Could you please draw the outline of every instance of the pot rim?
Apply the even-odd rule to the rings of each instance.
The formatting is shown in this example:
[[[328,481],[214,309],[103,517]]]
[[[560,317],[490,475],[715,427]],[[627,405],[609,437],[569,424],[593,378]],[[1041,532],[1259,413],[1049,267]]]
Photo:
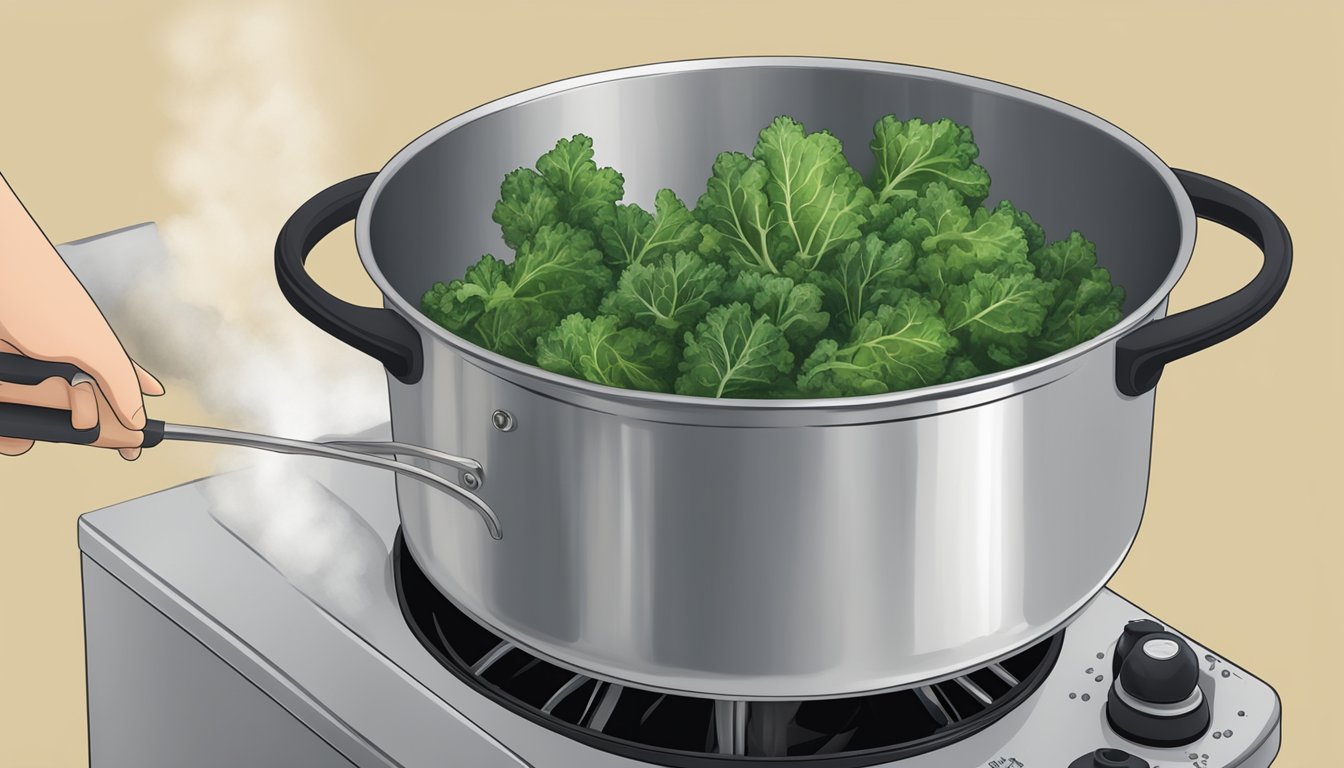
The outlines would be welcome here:
[[[611,69],[557,80],[501,97],[460,114],[428,130],[395,154],[377,174],[360,205],[355,224],[355,239],[360,261],[388,303],[425,333],[455,349],[478,366],[496,373],[508,372],[512,383],[555,396],[645,408],[669,407],[682,411],[702,408],[725,415],[729,412],[792,412],[821,410],[828,413],[878,410],[914,404],[935,401],[976,393],[1009,384],[1020,390],[1024,379],[1052,380],[1072,369],[1052,370],[1113,342],[1154,317],[1190,263],[1194,246],[1196,217],[1189,197],[1171,168],[1138,139],[1093,113],[1033,91],[987,79],[934,68],[863,59],[807,56],[745,56],[690,59]],[[857,70],[942,81],[1038,105],[1102,131],[1146,162],[1162,179],[1179,213],[1180,241],[1174,264],[1158,288],[1110,329],[1082,344],[1028,364],[965,380],[876,395],[808,399],[712,398],[618,388],[575,379],[500,355],[456,336],[427,317],[392,287],[374,259],[370,228],[372,212],[389,181],[422,150],[454,130],[483,117],[540,98],[609,81],[692,71],[765,67]],[[884,413],[881,420],[892,419],[894,414]]]

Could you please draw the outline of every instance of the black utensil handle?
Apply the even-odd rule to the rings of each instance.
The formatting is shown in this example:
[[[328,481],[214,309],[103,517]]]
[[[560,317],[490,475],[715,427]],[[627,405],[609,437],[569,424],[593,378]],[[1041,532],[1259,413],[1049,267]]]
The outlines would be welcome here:
[[[423,355],[419,334],[405,318],[390,309],[358,306],[339,299],[321,288],[305,271],[305,261],[312,248],[331,231],[355,218],[360,204],[377,174],[369,173],[338,183],[318,193],[295,212],[280,231],[275,248],[275,266],[278,283],[284,296],[301,315],[329,334],[380,361],[395,377],[408,384],[418,382],[423,370]]]
[[[100,432],[98,427],[82,430],[72,428],[70,411],[66,410],[4,402],[0,402],[0,436],[41,441],[80,444],[90,444],[98,439]],[[0,353],[0,381],[24,385],[36,385],[50,378],[61,378],[71,385],[83,371],[73,364],[41,360],[10,353]]]
[[[77,366],[69,363],[46,361],[10,353],[0,353],[0,381],[24,385],[36,385],[52,377],[64,379],[68,384],[73,384],[76,376],[83,373]]]
[[[71,426],[71,412],[67,410],[4,402],[0,402],[0,436],[38,441],[84,445],[92,444],[100,437],[98,424],[88,429],[77,429]]]
[[[0,436],[48,442],[88,445],[98,441],[101,429],[96,425],[88,429],[76,429],[71,424],[71,414],[69,410],[5,402],[0,402]],[[76,376],[87,374],[74,364],[40,360],[10,353],[0,353],[0,381],[33,386],[52,377],[63,379],[73,385]],[[143,437],[140,448],[157,446],[163,440],[165,424],[162,420],[149,419],[142,431]]]
[[[1118,389],[1124,394],[1134,396],[1148,392],[1156,385],[1166,364],[1223,341],[1250,327],[1270,310],[1284,291],[1291,270],[1292,254],[1291,238],[1282,220],[1266,205],[1247,193],[1227,183],[1189,171],[1173,169],[1190,198],[1197,217],[1225,226],[1254,242],[1262,251],[1263,261],[1259,272],[1247,285],[1234,293],[1205,305],[1148,323],[1117,341],[1116,380]]]

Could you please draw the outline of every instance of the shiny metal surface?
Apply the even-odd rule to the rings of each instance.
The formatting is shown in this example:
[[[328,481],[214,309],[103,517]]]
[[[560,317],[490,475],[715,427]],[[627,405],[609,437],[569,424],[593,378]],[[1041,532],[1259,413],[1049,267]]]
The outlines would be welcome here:
[[[137,721],[145,758],[167,743],[202,747],[227,765],[303,765],[280,751],[257,753],[254,741],[214,737],[247,732],[257,705],[231,713],[233,699],[203,664],[164,664],[180,655],[168,633],[155,630],[140,617],[151,614],[177,630],[176,643],[205,649],[248,685],[280,706],[268,726],[310,731],[359,767],[443,768],[446,762],[479,768],[636,768],[650,764],[593,748],[521,717],[473,690],[440,664],[421,646],[399,613],[389,568],[398,519],[391,475],[382,471],[296,458],[292,483],[318,486],[331,497],[322,514],[306,516],[281,506],[254,510],[262,518],[282,517],[290,545],[320,541],[344,555],[323,562],[357,576],[336,591],[272,534],[224,512],[219,505],[246,476],[215,476],[82,516],[78,540],[84,555],[90,681],[100,682],[90,710],[91,733]],[[1101,747],[1123,749],[1159,766],[1189,765],[1188,753],[1208,755],[1207,768],[1267,768],[1279,749],[1281,711],[1274,689],[1209,647],[1187,638],[1203,663],[1199,685],[1209,694],[1213,727],[1196,743],[1180,749],[1156,749],[1128,743],[1108,728],[1104,712],[1113,644],[1127,621],[1153,617],[1105,588],[1069,626],[1056,668],[1036,693],[988,729],[934,752],[888,764],[893,768],[1006,768],[1056,768]],[[89,585],[94,573],[109,574],[106,584],[153,608],[134,614]],[[607,716],[620,686],[607,686],[590,708],[594,723]],[[177,722],[203,710],[211,714],[195,723],[209,739],[199,741]],[[93,766],[103,765],[101,740],[94,742]],[[193,764],[190,750],[172,765]],[[331,539],[333,523],[346,535]]]
[[[491,480],[481,493],[500,514],[506,536],[496,543],[450,499],[411,482],[397,482],[400,510],[410,550],[427,574],[464,610],[519,645],[566,666],[642,687],[707,693],[722,698],[805,698],[899,687],[942,678],[1024,647],[1065,622],[1111,577],[1137,532],[1146,495],[1153,397],[1125,398],[1114,391],[1110,355],[1086,356],[1065,378],[987,404],[923,419],[824,427],[732,428],[652,422],[587,410],[540,396],[473,366],[445,347],[431,350],[425,378],[457,396],[442,398],[428,387],[391,384],[394,429],[399,440],[461,446],[491,466]],[[493,405],[505,406],[519,418],[516,431],[500,434],[488,418]],[[483,405],[468,413],[464,401]]]
[[[483,468],[480,463],[470,458],[452,455],[441,451],[395,441],[329,440],[319,442],[323,445],[368,455],[387,456],[409,456],[453,467],[478,479],[483,475]]]
[[[396,438],[479,457],[492,471],[480,495],[498,512],[508,535],[493,543],[448,499],[399,480],[401,512],[411,552],[437,585],[464,609],[517,644],[567,666],[645,687],[740,699],[824,697],[914,685],[1002,657],[1057,629],[1100,590],[1128,550],[1139,525],[1147,486],[1153,395],[1125,398],[1114,386],[1114,344],[1127,330],[1165,314],[1166,296],[1189,260],[1195,230],[1191,204],[1168,167],[1131,137],[1088,113],[1020,89],[935,70],[834,59],[758,58],[685,62],[602,73],[516,94],[448,121],[408,146],[375,179],[355,226],[361,258],[389,305],[413,319],[425,348],[425,376],[414,386],[389,381]],[[1128,291],[1127,318],[1096,340],[1038,363],[970,381],[881,396],[824,400],[717,400],[610,389],[520,365],[458,339],[418,314],[418,298],[434,281],[458,275],[483,252],[505,253],[489,214],[505,171],[531,163],[558,138],[579,131],[595,137],[597,160],[625,173],[627,199],[647,204],[661,185],[693,200],[718,150],[749,149],[760,126],[783,113],[837,134],[865,173],[862,148],[880,115],[948,117],[973,125],[995,192],[1032,212],[1054,238],[1078,227],[1097,242],[1101,261]],[[491,424],[496,409],[512,414],[516,428],[502,433]]]
[[[260,449],[283,454],[313,456],[383,469],[430,487],[441,493],[446,493],[466,503],[485,522],[490,538],[497,540],[503,537],[499,520],[490,506],[470,491],[437,474],[413,465],[381,457],[390,454],[404,453],[418,458],[447,464],[461,470],[465,478],[479,478],[480,466],[478,462],[429,449],[397,442],[351,441],[314,442],[205,426],[165,423],[163,431],[164,439],[219,444]],[[481,482],[477,480],[465,483],[477,488]]]

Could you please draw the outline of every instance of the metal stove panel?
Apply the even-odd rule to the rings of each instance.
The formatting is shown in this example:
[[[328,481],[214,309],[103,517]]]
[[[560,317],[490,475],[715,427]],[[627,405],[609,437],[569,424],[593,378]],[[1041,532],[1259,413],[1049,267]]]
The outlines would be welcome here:
[[[242,765],[271,765],[289,768],[350,768],[354,765],[311,730],[297,725],[287,711],[201,644],[186,637],[181,627],[168,620],[86,556],[82,563],[86,635],[90,768],[231,768]]]
[[[292,459],[295,484],[309,484],[330,498],[332,516],[343,517],[363,537],[353,551],[366,560],[358,586],[368,598],[355,609],[343,604],[335,593],[290,567],[288,579],[263,556],[267,546],[239,521],[212,515],[211,487],[238,480],[237,476],[217,476],[85,515],[80,522],[80,546],[88,556],[207,647],[358,766],[440,767],[444,765],[629,768],[642,764],[588,747],[513,714],[469,688],[431,658],[403,621],[394,593],[389,554],[398,522],[392,478],[373,470],[332,466],[305,459]],[[985,731],[936,752],[890,764],[895,768],[1062,768],[1078,757],[1104,745],[1125,749],[1160,768],[1195,764],[1207,768],[1268,766],[1278,749],[1279,702],[1271,688],[1193,641],[1192,648],[1206,661],[1203,682],[1212,699],[1214,729],[1195,745],[1177,750],[1151,750],[1128,744],[1110,731],[1104,716],[1111,647],[1125,621],[1148,615],[1106,590],[1070,625],[1056,670],[1030,699]]]

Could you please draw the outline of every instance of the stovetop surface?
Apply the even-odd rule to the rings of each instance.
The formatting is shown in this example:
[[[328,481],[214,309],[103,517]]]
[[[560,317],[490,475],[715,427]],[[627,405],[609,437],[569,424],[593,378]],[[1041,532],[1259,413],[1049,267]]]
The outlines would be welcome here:
[[[447,750],[465,765],[624,768],[645,764],[592,748],[512,713],[464,684],[424,649],[402,617],[396,595],[391,555],[399,522],[392,478],[379,471],[296,457],[274,457],[255,468],[183,485],[82,516],[78,532],[87,567],[102,567],[217,654],[358,765],[441,766]],[[1038,691],[988,729],[938,751],[890,764],[904,768],[940,766],[1062,768],[1078,757],[1105,746],[1129,750],[1156,766],[1267,766],[1278,748],[1279,700],[1268,686],[1195,642],[1191,645],[1203,661],[1202,681],[1213,704],[1213,727],[1198,743],[1178,749],[1146,749],[1127,743],[1108,728],[1103,708],[1110,682],[1110,652],[1124,623],[1148,615],[1110,591],[1103,591],[1067,630],[1058,664]],[[253,478],[270,478],[262,499]]]

